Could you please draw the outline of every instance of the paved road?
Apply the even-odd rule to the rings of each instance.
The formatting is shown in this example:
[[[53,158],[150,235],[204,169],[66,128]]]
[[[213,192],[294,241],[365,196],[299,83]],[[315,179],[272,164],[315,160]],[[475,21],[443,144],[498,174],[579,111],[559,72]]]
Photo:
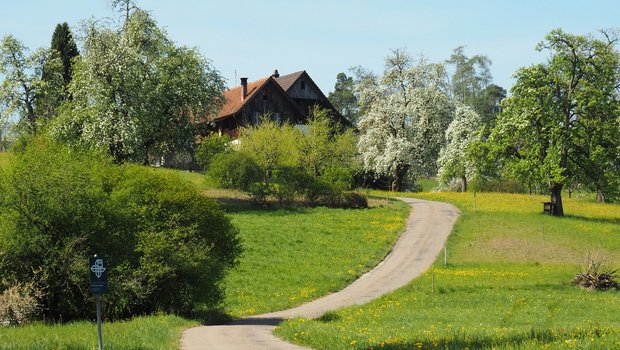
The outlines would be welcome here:
[[[442,249],[459,214],[458,210],[450,204],[406,198],[399,198],[412,206],[412,213],[408,219],[405,230],[387,257],[375,268],[341,291],[291,309],[272,313],[248,317],[225,325],[195,327],[184,332],[182,339],[182,348],[188,350],[300,350],[305,348],[285,342],[273,336],[272,331],[284,319],[296,317],[315,318],[328,311],[356,304],[363,304],[405,285],[428,269]]]

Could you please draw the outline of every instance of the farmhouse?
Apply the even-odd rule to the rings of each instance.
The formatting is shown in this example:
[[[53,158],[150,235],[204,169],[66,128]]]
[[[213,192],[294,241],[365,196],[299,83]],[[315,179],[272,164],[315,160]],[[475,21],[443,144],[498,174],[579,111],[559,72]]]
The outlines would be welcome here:
[[[337,111],[310,77],[305,70],[282,76],[281,77],[276,69],[271,76],[248,83],[248,78],[241,78],[240,85],[232,88],[224,92],[226,103],[218,114],[209,118],[215,125],[216,131],[221,134],[227,134],[233,137],[237,136],[239,127],[246,125],[257,125],[262,117],[268,115],[274,120],[294,124],[304,124],[311,108],[318,106],[330,110],[333,118],[342,125],[351,125],[348,121]]]

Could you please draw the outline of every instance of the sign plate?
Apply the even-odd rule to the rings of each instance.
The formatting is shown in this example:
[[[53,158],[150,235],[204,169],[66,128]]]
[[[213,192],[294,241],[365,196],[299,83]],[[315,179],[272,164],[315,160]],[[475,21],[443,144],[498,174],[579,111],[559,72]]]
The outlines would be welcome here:
[[[89,257],[90,291],[96,294],[104,293],[108,291],[108,281],[107,283],[108,270],[107,259],[104,257],[95,256],[93,257]]]

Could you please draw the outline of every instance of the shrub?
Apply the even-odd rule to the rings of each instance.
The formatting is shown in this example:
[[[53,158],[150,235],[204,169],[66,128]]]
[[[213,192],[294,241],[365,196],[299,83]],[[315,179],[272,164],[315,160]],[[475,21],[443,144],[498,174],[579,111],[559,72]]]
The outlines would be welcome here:
[[[587,268],[578,273],[575,277],[573,283],[583,288],[593,290],[599,290],[618,289],[620,285],[615,281],[618,277],[617,273],[618,269],[613,269],[605,265],[602,261],[598,261],[592,258],[588,258],[588,264]]]
[[[343,194],[343,207],[353,209],[361,209],[368,208],[368,200],[366,196],[360,193],[354,192],[348,192]]]
[[[14,326],[26,323],[31,322],[40,311],[39,299],[42,293],[36,288],[32,282],[27,284],[16,284],[4,290],[0,295],[0,325],[9,326]]]
[[[120,318],[162,310],[168,312],[189,312],[199,303],[215,304],[222,298],[218,285],[226,270],[233,265],[240,249],[236,231],[214,201],[200,195],[195,189],[172,174],[165,174],[133,165],[115,166],[110,158],[88,151],[74,149],[37,140],[16,157],[1,178],[0,227],[0,274],[3,278],[0,289],[33,281],[44,291],[40,301],[44,317],[59,320],[91,318],[93,311],[93,297],[89,290],[87,257],[96,254],[109,257],[109,290],[104,299],[107,317]]]
[[[216,155],[207,171],[208,176],[216,180],[221,187],[226,188],[238,189],[244,191],[250,191],[254,184],[262,180],[262,171],[253,159],[241,152],[235,151],[230,151]]]
[[[211,164],[214,158],[219,154],[223,153],[228,150],[228,146],[231,139],[228,135],[219,136],[214,134],[212,134],[207,137],[202,139],[200,143],[195,152],[195,156],[196,162],[206,170]]]

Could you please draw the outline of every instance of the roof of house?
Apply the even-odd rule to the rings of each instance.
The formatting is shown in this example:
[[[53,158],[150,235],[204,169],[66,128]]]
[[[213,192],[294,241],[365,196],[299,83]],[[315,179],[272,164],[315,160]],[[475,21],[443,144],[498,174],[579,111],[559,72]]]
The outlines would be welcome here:
[[[253,82],[249,82],[247,88],[247,94],[246,98],[242,100],[241,97],[242,92],[241,91],[242,87],[238,86],[230,89],[224,92],[224,96],[226,101],[219,113],[212,120],[218,120],[234,114],[238,112],[244,105],[248,101],[253,97],[255,93],[261,89],[270,79],[270,77],[267,77]]]
[[[294,83],[299,77],[305,73],[305,69],[304,71],[300,71],[286,75],[275,78],[276,82],[282,87],[284,91],[288,91]]]

